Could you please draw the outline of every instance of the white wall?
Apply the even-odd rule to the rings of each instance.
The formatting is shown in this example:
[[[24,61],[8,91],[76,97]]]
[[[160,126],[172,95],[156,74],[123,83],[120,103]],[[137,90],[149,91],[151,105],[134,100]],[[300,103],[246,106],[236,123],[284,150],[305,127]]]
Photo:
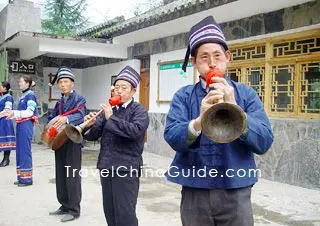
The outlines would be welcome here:
[[[87,68],[83,70],[82,85],[82,95],[86,98],[87,102],[87,109],[99,109],[101,104],[106,102],[108,98],[110,98],[111,77],[118,74],[124,67],[128,65],[135,69],[140,74],[140,60],[129,60],[117,63],[105,65],[96,66],[96,67]],[[137,102],[139,101],[139,87],[134,97]]]
[[[46,95],[46,97],[42,97],[43,100],[48,100],[49,98],[49,86],[46,85],[49,83],[49,76],[47,76],[51,73],[54,74],[57,72],[58,68],[50,67],[45,67],[43,68],[44,84],[47,90],[45,91]],[[72,70],[75,75],[75,83],[74,90],[81,95],[83,95],[82,90],[82,86],[83,70],[81,69],[72,69]],[[53,108],[55,105],[56,101],[53,101],[49,103],[49,108]],[[57,84],[58,83],[54,84],[57,85]]]
[[[167,113],[169,110],[170,104],[157,104],[157,99],[158,79],[158,66],[157,64],[159,60],[161,61],[165,61],[182,60],[184,59],[186,51],[186,49],[180,49],[182,50],[178,50],[159,54],[151,55],[150,58],[150,95],[149,112],[158,113]]]

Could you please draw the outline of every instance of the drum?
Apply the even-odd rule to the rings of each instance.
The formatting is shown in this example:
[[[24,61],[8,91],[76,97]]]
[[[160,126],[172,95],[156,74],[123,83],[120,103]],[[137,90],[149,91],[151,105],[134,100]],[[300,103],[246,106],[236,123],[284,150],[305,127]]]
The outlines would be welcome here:
[[[53,150],[55,151],[59,149],[67,140],[68,138],[66,134],[64,128],[65,130],[66,125],[62,126],[58,129],[53,126],[54,123],[59,116],[58,116],[54,118],[44,127],[43,133],[42,131],[41,136],[41,140],[46,144]]]

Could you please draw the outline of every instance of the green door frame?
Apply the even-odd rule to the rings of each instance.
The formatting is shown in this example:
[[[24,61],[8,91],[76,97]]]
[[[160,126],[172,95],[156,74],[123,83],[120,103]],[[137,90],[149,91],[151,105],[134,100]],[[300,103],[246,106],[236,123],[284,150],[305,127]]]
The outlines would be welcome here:
[[[5,48],[1,53],[0,51],[0,82],[3,81],[8,81],[8,53]]]

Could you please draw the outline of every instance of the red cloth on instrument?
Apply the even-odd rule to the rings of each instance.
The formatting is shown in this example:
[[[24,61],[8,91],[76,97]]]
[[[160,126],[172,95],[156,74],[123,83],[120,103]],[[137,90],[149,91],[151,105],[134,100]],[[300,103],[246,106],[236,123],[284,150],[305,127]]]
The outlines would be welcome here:
[[[219,77],[223,78],[224,76],[224,75],[218,68],[214,67],[215,68],[210,68],[210,69],[206,74],[206,88],[208,88],[210,84],[214,83],[212,81],[213,76],[214,77]]]
[[[117,95],[118,96],[115,96],[109,99],[109,103],[111,106],[115,106],[121,104],[121,96]]]
[[[58,133],[59,133],[57,129],[54,127],[50,127],[49,130],[49,141],[53,140]]]

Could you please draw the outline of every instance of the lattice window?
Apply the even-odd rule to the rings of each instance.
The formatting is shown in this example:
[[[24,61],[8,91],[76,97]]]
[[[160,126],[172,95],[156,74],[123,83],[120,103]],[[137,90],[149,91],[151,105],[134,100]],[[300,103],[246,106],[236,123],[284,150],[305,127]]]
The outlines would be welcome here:
[[[261,59],[265,58],[265,45],[261,46],[257,46],[241,48],[233,49],[231,51],[231,55],[232,61],[246,60],[255,59]]]
[[[243,77],[243,82],[245,83],[254,89],[255,89],[259,96],[262,102],[264,102],[265,94],[265,67],[251,67],[245,69],[245,73]]]
[[[295,65],[281,65],[277,66],[273,66],[272,69],[272,77],[271,84],[272,82],[271,103],[271,111],[274,112],[294,112],[294,79]]]
[[[319,28],[291,34],[278,36],[261,40],[230,44],[231,56],[231,60],[228,69],[228,74],[229,78],[235,81],[244,83],[256,90],[261,100],[268,115],[275,117],[320,118],[320,30]]]
[[[285,56],[287,56],[299,54],[306,54],[320,51],[320,37],[316,37],[318,38],[313,38],[301,40],[286,42],[279,43],[275,44],[273,44],[273,53],[274,57]]]
[[[241,68],[228,68],[228,77],[232,80],[236,82],[240,82],[241,80]]]
[[[301,113],[320,113],[320,62],[315,62],[317,63],[301,64],[300,80],[301,78],[300,89],[301,93],[300,94],[300,109]]]

